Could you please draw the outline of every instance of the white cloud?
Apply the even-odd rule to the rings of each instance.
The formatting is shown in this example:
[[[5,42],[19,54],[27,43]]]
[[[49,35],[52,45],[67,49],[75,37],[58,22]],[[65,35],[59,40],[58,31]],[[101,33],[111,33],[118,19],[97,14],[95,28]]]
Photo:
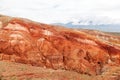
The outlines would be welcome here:
[[[27,18],[41,22],[47,23],[62,22],[66,22],[71,20],[75,21],[74,20],[79,18],[88,19],[92,17],[93,18],[98,18],[98,19],[102,17],[102,20],[105,17],[107,17],[107,19],[105,18],[107,20],[103,20],[103,22],[112,22],[113,20],[113,23],[120,23],[120,1],[118,0],[0,0],[0,13],[12,16],[24,17]],[[109,20],[110,19],[112,20]]]

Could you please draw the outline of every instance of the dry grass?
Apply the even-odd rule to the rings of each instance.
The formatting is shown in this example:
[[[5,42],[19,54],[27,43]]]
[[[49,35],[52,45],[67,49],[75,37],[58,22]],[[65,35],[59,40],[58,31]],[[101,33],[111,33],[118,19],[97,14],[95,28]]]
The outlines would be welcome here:
[[[91,76],[83,74],[82,74],[75,72],[71,71],[59,70],[46,69],[46,68],[37,67],[24,64],[9,62],[4,61],[0,61],[0,80],[119,80],[120,78],[120,67],[112,67],[107,69],[106,72],[103,73],[103,74],[95,76]]]

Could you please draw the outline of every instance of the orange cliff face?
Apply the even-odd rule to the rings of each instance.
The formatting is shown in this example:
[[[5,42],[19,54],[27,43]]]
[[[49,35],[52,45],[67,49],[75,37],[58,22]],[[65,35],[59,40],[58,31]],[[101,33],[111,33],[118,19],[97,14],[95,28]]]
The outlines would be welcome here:
[[[92,75],[102,74],[104,67],[108,66],[109,65],[120,65],[120,47],[119,45],[115,45],[109,44],[103,40],[100,40],[94,35],[89,34],[84,31],[82,31],[74,29],[69,29],[61,27],[39,23],[38,23],[25,19],[8,17],[4,16],[0,18],[0,60],[5,60],[13,62],[17,62],[21,63],[30,64],[34,66],[38,66],[55,69],[59,69],[72,70],[81,73]]]

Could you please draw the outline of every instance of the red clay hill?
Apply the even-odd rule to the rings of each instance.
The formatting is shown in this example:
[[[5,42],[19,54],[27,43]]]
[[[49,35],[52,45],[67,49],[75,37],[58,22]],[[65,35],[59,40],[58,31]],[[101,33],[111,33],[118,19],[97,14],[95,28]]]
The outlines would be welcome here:
[[[0,60],[3,61],[15,62],[20,63],[29,64],[33,66],[42,67],[50,69],[61,70],[72,71],[76,72],[80,74],[95,75],[100,75],[106,72],[107,69],[113,67],[111,66],[116,66],[116,67],[120,66],[120,37],[107,34],[98,31],[82,30],[74,29],[70,29],[58,26],[53,25],[49,25],[32,21],[25,19],[21,18],[17,18],[5,16],[0,16]]]

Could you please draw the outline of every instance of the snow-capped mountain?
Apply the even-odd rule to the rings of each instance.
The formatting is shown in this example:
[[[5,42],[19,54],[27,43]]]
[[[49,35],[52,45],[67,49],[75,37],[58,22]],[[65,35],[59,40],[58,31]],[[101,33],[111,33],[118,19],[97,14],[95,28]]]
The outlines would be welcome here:
[[[81,19],[80,21],[74,22],[71,21],[66,23],[54,23],[55,25],[59,25],[71,28],[77,28],[90,29],[103,31],[108,32],[120,32],[120,24],[118,23],[105,22],[101,22],[89,20],[83,21],[85,20],[82,21]]]

